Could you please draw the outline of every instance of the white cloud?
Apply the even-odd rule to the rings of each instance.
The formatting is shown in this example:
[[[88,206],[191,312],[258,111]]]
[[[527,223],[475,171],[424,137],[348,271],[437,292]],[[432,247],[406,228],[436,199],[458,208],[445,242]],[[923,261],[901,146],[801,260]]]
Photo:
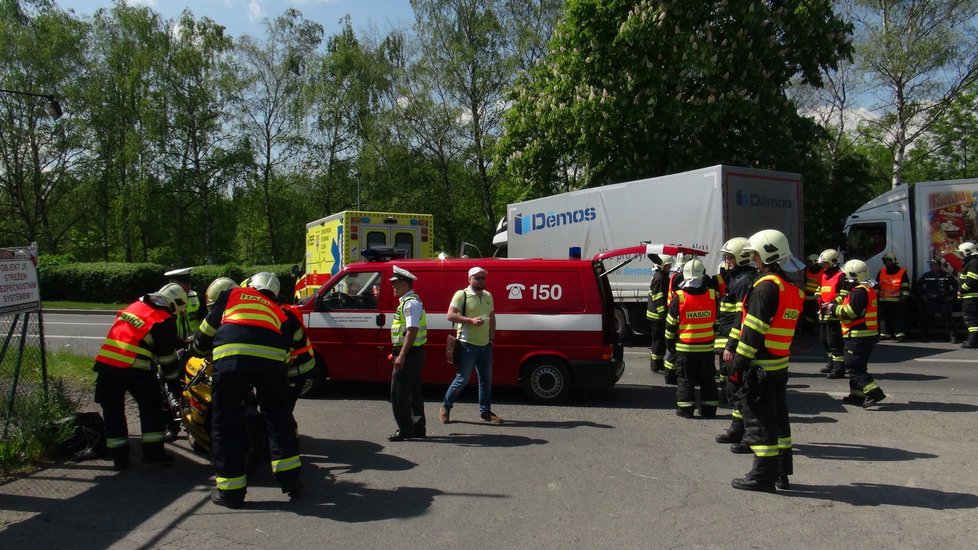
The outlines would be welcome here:
[[[254,23],[259,21],[264,18],[264,10],[259,0],[250,0],[247,9],[249,20]]]
[[[144,6],[152,8],[156,8],[158,4],[158,0],[126,0],[126,4],[133,6]]]

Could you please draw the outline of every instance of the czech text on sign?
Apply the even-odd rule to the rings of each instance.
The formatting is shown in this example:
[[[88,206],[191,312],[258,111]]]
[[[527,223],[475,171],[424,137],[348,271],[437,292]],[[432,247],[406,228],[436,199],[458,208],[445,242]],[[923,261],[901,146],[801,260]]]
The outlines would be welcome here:
[[[28,312],[40,312],[40,296],[36,266],[32,256],[27,249],[0,249],[0,315]]]

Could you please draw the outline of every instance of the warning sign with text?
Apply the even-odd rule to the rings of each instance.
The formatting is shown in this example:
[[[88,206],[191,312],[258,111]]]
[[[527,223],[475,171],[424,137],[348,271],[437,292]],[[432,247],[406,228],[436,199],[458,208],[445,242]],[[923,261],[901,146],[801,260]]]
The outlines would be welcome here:
[[[0,249],[0,315],[40,311],[40,297],[37,272],[35,263],[36,254],[25,248],[23,249]]]

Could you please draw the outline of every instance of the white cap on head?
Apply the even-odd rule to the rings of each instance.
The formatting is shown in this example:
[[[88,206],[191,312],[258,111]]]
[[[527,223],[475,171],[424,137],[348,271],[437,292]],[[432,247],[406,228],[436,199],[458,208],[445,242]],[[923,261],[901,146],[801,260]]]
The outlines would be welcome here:
[[[164,273],[164,276],[169,277],[189,276],[193,268],[191,266],[186,268],[181,268],[168,271]]]
[[[393,276],[389,279],[390,281],[405,280],[413,281],[418,278],[410,272],[405,269],[399,267],[395,265],[393,268]]]
[[[480,267],[472,267],[468,272],[468,276],[471,277],[479,274],[480,273],[487,274],[488,272],[484,269]]]

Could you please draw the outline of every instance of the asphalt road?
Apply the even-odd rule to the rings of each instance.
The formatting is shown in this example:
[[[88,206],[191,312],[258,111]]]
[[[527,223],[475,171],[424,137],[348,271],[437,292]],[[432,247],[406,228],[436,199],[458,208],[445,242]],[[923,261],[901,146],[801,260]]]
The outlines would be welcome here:
[[[647,371],[647,351],[632,347],[626,354],[627,372],[614,391],[580,393],[566,406],[546,407],[529,404],[517,390],[496,390],[493,409],[507,421],[499,427],[478,422],[474,388],[467,390],[447,426],[437,422],[442,387],[426,389],[429,439],[389,444],[384,437],[394,429],[384,386],[335,384],[326,398],[298,402],[305,495],[290,504],[267,472],[252,479],[246,508],[234,512],[209,503],[213,472],[182,438],[169,448],[179,456],[176,466],[147,468],[137,463],[126,473],[113,473],[107,461],[54,464],[28,477],[0,486],[0,547],[157,548],[221,548],[245,545],[266,548],[527,548],[850,548],[974,548],[978,488],[976,412],[978,408],[978,352],[938,343],[884,343],[877,347],[871,368],[890,397],[875,411],[840,404],[848,383],[816,375],[822,362],[811,338],[800,338],[795,345],[789,390],[795,457],[792,490],[773,495],[734,491],[729,481],[749,471],[751,457],[732,454],[712,440],[727,424],[729,418],[684,420],[673,415],[674,389]],[[55,332],[46,315],[46,332]]]

